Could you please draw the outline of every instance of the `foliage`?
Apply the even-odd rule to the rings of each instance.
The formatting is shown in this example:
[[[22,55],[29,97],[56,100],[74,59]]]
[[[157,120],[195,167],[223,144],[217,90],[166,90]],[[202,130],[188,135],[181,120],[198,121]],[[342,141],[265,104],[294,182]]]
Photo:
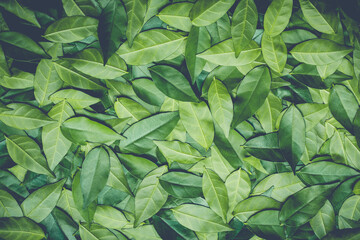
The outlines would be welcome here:
[[[0,239],[50,239],[168,240],[310,239],[360,239],[360,32],[360,1],[293,0],[10,0],[0,0]]]

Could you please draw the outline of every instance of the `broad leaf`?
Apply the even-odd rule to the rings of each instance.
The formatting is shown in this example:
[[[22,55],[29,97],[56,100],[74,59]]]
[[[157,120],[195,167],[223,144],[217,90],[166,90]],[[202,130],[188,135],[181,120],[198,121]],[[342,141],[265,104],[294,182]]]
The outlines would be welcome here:
[[[147,1],[145,0],[124,0],[124,3],[127,15],[128,20],[126,32],[126,36],[128,40],[130,48],[131,47],[132,47],[134,40],[136,36],[140,31],[144,23],[145,16],[147,9]]]
[[[98,207],[97,205],[96,211],[94,217],[94,222],[95,222],[108,228],[110,228],[120,230],[127,224],[128,224],[128,221],[122,212],[121,212],[115,208],[108,206],[103,205],[99,205]]]
[[[171,195],[177,198],[185,198],[202,197],[202,178],[198,176],[191,174],[183,172],[176,172],[172,172],[166,173],[160,177],[160,183],[163,188]]]
[[[23,215],[23,213],[19,205],[12,195],[7,192],[3,190],[0,190],[0,216],[1,218],[10,217],[22,217]]]
[[[282,239],[286,238],[284,229],[280,224],[278,217],[279,215],[279,211],[277,210],[266,210],[258,213],[254,215],[247,221],[247,225],[251,230],[253,232],[258,236],[265,238],[272,239]]]
[[[6,240],[20,239],[39,240],[40,240],[46,237],[41,227],[31,220],[27,218],[23,217],[19,218],[13,217],[9,218],[1,218],[0,221],[0,237]]]
[[[186,38],[177,33],[172,31],[161,29],[153,29],[151,30],[145,31],[139,34],[134,41],[132,47],[129,46],[128,41],[122,44],[117,51],[117,53],[120,57],[124,59],[127,64],[134,65],[145,65],[155,61],[160,61],[165,59],[178,50],[178,49]]]
[[[184,102],[180,102],[179,106],[180,118],[186,130],[191,137],[204,148],[207,149],[211,146],[214,138],[214,127],[212,117],[208,107],[205,102],[197,103]]]
[[[234,105],[234,116],[232,124],[233,128],[239,124],[253,115],[263,104],[270,91],[271,78],[269,69],[266,67],[256,67],[248,73],[242,81],[237,91],[235,100]]]
[[[206,26],[211,24],[215,22],[223,16],[231,7],[234,4],[235,0],[200,0],[195,3],[195,4],[190,13],[190,18],[192,22],[195,26]]]
[[[305,122],[300,111],[293,105],[287,109],[285,113],[282,117],[279,128],[279,132],[278,136],[279,140],[279,146],[285,160],[289,163],[294,173],[295,172],[296,166],[300,159],[304,151],[305,147]]]
[[[265,33],[262,37],[262,41],[261,44],[263,56],[265,61],[270,68],[274,71],[281,74],[284,69],[287,59],[287,48],[280,35],[277,35],[273,37],[270,36]]]
[[[179,2],[181,3],[176,3],[168,6],[161,10],[158,16],[162,21],[180,30],[184,31],[189,32],[192,26],[192,24],[189,15],[192,8],[194,4],[193,3],[185,2]]]
[[[168,171],[168,169],[165,165],[150,172],[142,181],[139,186],[135,196],[135,219],[134,226],[136,227],[142,222],[146,220],[151,217],[158,212],[165,203],[169,194],[164,190],[160,184],[159,179],[164,173]]]
[[[177,221],[184,226],[194,231],[201,232],[214,232],[233,231],[227,224],[223,223],[221,218],[214,212],[210,209],[206,207],[198,205],[190,204],[184,204],[172,209],[172,210]]]
[[[44,220],[51,212],[56,205],[61,193],[61,190],[66,180],[64,179],[59,182],[47,185],[37,190],[31,194],[22,202],[21,207],[23,211],[25,216],[33,220],[38,223]]]
[[[13,135],[6,138],[6,146],[9,154],[11,158],[14,162],[27,169],[33,172],[41,174],[45,174],[53,177],[54,175],[48,166],[45,157],[41,153],[40,148],[36,142],[27,136]]]
[[[80,181],[81,189],[83,196],[83,208],[87,208],[91,202],[93,202],[101,191],[104,188],[108,178],[110,170],[110,162],[109,155],[105,149],[101,147],[92,150],[87,154],[83,163],[80,176]]]
[[[98,20],[90,17],[82,16],[72,16],[70,17],[65,17],[51,24],[46,30],[44,37],[51,42],[68,43],[82,40],[96,33],[98,25]]]
[[[123,137],[110,128],[106,126],[95,121],[89,119],[85,117],[74,117],[65,121],[61,126],[61,130],[65,137],[74,143],[79,144],[85,144],[88,142],[94,142],[101,143],[114,142],[112,141],[123,139]]]
[[[65,89],[58,91],[50,96],[50,100],[54,103],[56,104],[64,100],[70,104],[75,110],[82,109],[94,104],[95,104],[101,100],[99,99],[91,96],[81,91],[80,91],[73,89]]]
[[[277,36],[278,35],[285,29],[289,22],[292,12],[293,4],[293,0],[276,0],[272,1],[265,13],[264,18],[264,27],[265,33],[271,37]]]
[[[245,49],[247,45],[249,45],[255,33],[258,19],[258,13],[257,8],[253,0],[241,0],[238,4],[235,10],[233,15],[231,29],[231,33],[235,51],[235,56],[238,57],[241,51]]]

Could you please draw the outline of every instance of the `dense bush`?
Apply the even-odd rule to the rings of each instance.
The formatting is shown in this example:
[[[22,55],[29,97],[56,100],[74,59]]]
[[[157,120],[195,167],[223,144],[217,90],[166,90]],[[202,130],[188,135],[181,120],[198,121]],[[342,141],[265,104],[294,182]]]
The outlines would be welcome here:
[[[166,0],[0,0],[0,238],[7,240],[22,239],[146,240],[165,239],[235,240],[247,239],[360,239],[360,84],[359,1],[279,0],[192,0],[186,1]]]

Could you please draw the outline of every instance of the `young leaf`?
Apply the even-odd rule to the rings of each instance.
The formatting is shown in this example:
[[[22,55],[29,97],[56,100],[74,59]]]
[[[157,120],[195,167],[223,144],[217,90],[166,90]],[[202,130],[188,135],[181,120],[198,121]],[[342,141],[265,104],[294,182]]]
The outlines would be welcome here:
[[[184,164],[192,164],[196,163],[204,158],[197,150],[190,145],[189,144],[177,141],[154,141],[154,142],[157,146],[168,162],[169,166],[170,166],[175,162],[181,163]]]
[[[258,15],[257,8],[253,0],[241,0],[238,4],[235,10],[233,15],[231,29],[231,33],[235,51],[235,57],[238,57],[239,55],[251,41],[255,33],[258,19]]]
[[[66,178],[55,183],[47,185],[39,189],[32,193],[22,202],[21,207],[23,211],[25,216],[33,220],[38,223],[44,220],[51,212],[56,205],[61,193],[61,190],[66,180]]]
[[[232,124],[233,128],[250,117],[258,110],[264,102],[270,91],[271,78],[269,69],[266,67],[256,67],[248,73],[242,81],[237,91],[235,100],[234,105],[234,116]]]
[[[172,31],[161,29],[154,29],[146,31],[139,34],[134,41],[132,46],[130,48],[128,41],[122,44],[116,53],[122,58],[124,59],[127,64],[134,65],[145,65],[156,61],[160,61],[165,59],[174,53],[182,44],[185,39],[186,38],[177,33]]]
[[[34,84],[34,95],[40,106],[44,106],[50,104],[51,102],[49,98],[53,93],[57,91],[62,87],[63,83],[60,78],[56,70],[55,69],[55,64],[49,60],[43,59],[42,59],[38,65],[36,70]]]
[[[235,1],[236,0],[200,0],[195,3],[195,4],[190,13],[190,18],[192,22],[195,26],[206,26],[211,24],[215,22],[219,19],[231,8]]]
[[[13,135],[6,138],[6,146],[9,154],[11,158],[14,162],[27,169],[33,172],[41,174],[45,174],[53,177],[54,175],[49,168],[45,158],[41,153],[40,148],[36,142],[27,136]]]
[[[46,237],[41,227],[31,220],[27,218],[23,217],[19,218],[15,217],[11,217],[9,218],[1,218],[0,221],[0,237],[6,240],[15,239],[23,239],[40,240]]]
[[[303,189],[288,198],[282,206],[279,217],[280,222],[290,226],[298,227],[304,224],[314,217],[317,213],[323,206],[330,195],[338,184],[337,182],[332,184],[324,185],[316,185],[309,187]]]
[[[108,3],[102,12],[99,18],[98,33],[100,45],[103,53],[104,59],[104,64],[106,64],[108,60],[116,51],[119,47],[122,41],[126,36],[127,20],[127,16],[124,5],[121,1],[116,0],[112,1],[108,1]]]
[[[157,168],[149,173],[142,181],[139,186],[135,196],[135,219],[134,226],[136,227],[142,222],[146,220],[151,217],[158,212],[165,203],[167,199],[168,195],[166,191],[162,187],[160,184],[159,179],[162,175],[168,171],[167,165]]]
[[[335,85],[332,89],[330,94],[329,101],[329,108],[331,112],[335,119],[341,123],[348,131],[353,132],[353,126],[352,122],[354,121],[357,109],[358,109],[359,105],[354,95],[346,86],[342,85]]]
[[[46,30],[44,37],[48,40],[52,42],[69,43],[82,40],[96,33],[98,25],[98,20],[90,17],[82,16],[72,16],[70,17],[65,17],[58,20],[50,25]]]
[[[209,89],[208,94],[208,99],[211,112],[214,119],[217,122],[224,132],[226,137],[228,137],[233,116],[233,103],[230,95],[227,89],[221,81],[214,79]]]
[[[227,213],[229,208],[228,201],[228,195],[227,190],[225,184],[217,174],[213,171],[209,169],[205,169],[203,175],[202,187],[204,196],[211,209],[222,218],[224,222],[227,222]]]
[[[142,154],[145,152],[150,150],[156,146],[151,140],[164,140],[170,133],[174,128],[179,120],[179,116],[178,112],[168,112],[166,113],[160,113],[139,121],[131,126],[125,131],[123,135],[126,139],[121,141],[119,146],[122,151],[135,153]]]
[[[198,99],[193,91],[189,82],[182,73],[177,70],[176,69],[166,65],[155,65],[149,69],[154,82],[157,88],[167,96],[176,100],[183,101],[189,101],[198,102]]]
[[[144,20],[147,9],[147,1],[143,0],[124,0],[125,7],[127,15],[128,21],[126,32],[126,35],[129,43],[129,47],[132,47],[135,38],[140,31],[144,23]]]
[[[301,43],[295,46],[290,52],[293,57],[300,62],[302,62],[313,65],[323,65],[332,63],[337,61],[341,59],[352,51],[349,47],[338,44],[330,40],[324,39],[313,39]]]
[[[305,147],[305,122],[301,113],[293,104],[287,109],[280,122],[278,138],[279,138],[279,146],[283,156],[290,165],[294,173],[295,173],[296,166],[300,159],[304,151]]]
[[[55,121],[47,116],[39,109],[30,105],[22,103],[13,103],[6,105],[6,107],[12,109],[10,110],[0,112],[0,121],[11,127],[23,130],[28,130],[38,128],[45,126],[54,122]]]
[[[194,231],[201,232],[207,232],[209,233],[214,232],[233,231],[227,224],[223,223],[222,219],[214,212],[209,208],[203,206],[192,204],[184,204],[172,209],[172,210],[177,221],[184,226]]]
[[[274,71],[278,73],[282,73],[286,64],[287,58],[287,49],[285,44],[283,41],[281,36],[279,35],[272,37],[268,35],[266,33],[262,35],[262,40],[261,44],[263,56],[265,61],[270,68]]]
[[[65,137],[74,143],[79,144],[85,144],[88,142],[94,142],[103,143],[112,142],[118,140],[123,139],[123,137],[110,128],[95,121],[89,119],[85,117],[74,117],[65,121],[61,126],[61,130]]]
[[[293,0],[276,0],[272,1],[266,12],[264,16],[264,27],[265,33],[271,37],[274,37],[278,35],[285,29],[289,22],[292,12],[293,4]]]
[[[203,147],[207,150],[211,145],[214,138],[214,127],[212,117],[208,107],[205,102],[197,103],[184,102],[180,102],[179,106],[180,118],[186,130],[193,139]]]
[[[83,208],[87,208],[90,203],[94,201],[105,186],[109,175],[110,169],[110,164],[109,155],[105,149],[101,147],[97,147],[99,148],[92,149],[86,156],[82,166],[80,177],[80,181],[81,189],[83,196]]]
[[[43,149],[50,169],[53,170],[63,158],[71,147],[71,142],[66,138],[64,136],[61,131],[61,126],[65,120],[71,117],[75,114],[73,110],[69,104],[63,101],[53,107],[49,112],[48,115],[59,122],[54,123],[44,126],[42,132],[42,139]]]

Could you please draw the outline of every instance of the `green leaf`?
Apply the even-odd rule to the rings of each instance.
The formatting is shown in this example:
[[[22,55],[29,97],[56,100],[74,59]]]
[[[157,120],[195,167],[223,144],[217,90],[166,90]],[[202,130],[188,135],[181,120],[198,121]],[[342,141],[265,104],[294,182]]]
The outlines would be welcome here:
[[[109,1],[105,8],[103,10],[99,18],[98,33],[100,45],[103,53],[104,63],[105,65],[108,60],[116,51],[119,47],[123,40],[126,36],[127,20],[127,16],[125,8],[121,1]]]
[[[79,71],[95,78],[104,79],[113,79],[121,76],[127,73],[126,71],[127,69],[126,63],[119,56],[115,54],[109,58],[106,64],[105,64],[99,51],[93,48],[91,49],[86,49],[76,55],[76,57],[71,59],[72,66]]]
[[[330,40],[324,39],[313,39],[301,43],[296,45],[290,52],[293,57],[300,62],[302,62],[313,65],[323,65],[332,63],[337,61],[341,59],[352,51],[349,47],[338,44]]]
[[[170,25],[171,26],[183,31],[188,32],[189,32],[192,26],[192,24],[189,15],[192,8],[194,4],[193,3],[185,2],[181,2],[179,3],[175,3],[171,5],[169,5],[160,11],[160,12],[157,16],[164,22]]]
[[[56,70],[55,69],[55,64],[49,60],[43,59],[42,59],[38,65],[36,70],[34,84],[34,94],[35,98],[41,107],[50,104],[51,102],[49,98],[53,93],[57,91],[62,87],[63,83],[60,78]]]
[[[61,131],[61,126],[65,120],[73,116],[74,116],[74,112],[69,104],[63,101],[53,107],[49,112],[49,116],[59,122],[54,123],[44,126],[42,132],[42,139],[43,149],[50,169],[53,170],[63,158],[71,147],[71,142],[66,138],[64,136]]]
[[[8,126],[23,130],[28,130],[38,128],[45,126],[54,122],[55,121],[47,116],[39,109],[27,104],[21,103],[11,103],[5,106],[12,110],[4,111],[0,112],[0,120]]]
[[[264,33],[262,37],[262,41],[261,44],[263,56],[265,61],[270,68],[274,71],[278,73],[282,73],[286,64],[287,58],[287,49],[285,44],[280,35],[275,35],[277,36],[272,37]]]
[[[305,148],[305,128],[306,130],[305,122],[301,113],[294,105],[291,105],[286,111],[281,120],[279,128],[279,132],[278,136],[279,140],[279,146],[285,160],[289,163],[294,173],[295,173],[296,165],[300,160]]]
[[[106,227],[109,228],[120,230],[127,224],[128,224],[128,220],[126,218],[123,213],[118,210],[117,209],[110,206],[100,205],[98,205],[94,216],[94,222]]]
[[[84,12],[81,9],[77,3],[76,0],[62,0],[64,10],[67,16],[77,16],[75,15],[85,16]]]
[[[44,37],[48,40],[52,42],[69,43],[82,40],[96,33],[98,25],[98,20],[90,17],[82,16],[72,16],[70,17],[65,17],[58,20],[50,25],[46,30]]]
[[[45,235],[41,227],[31,220],[27,218],[23,217],[19,218],[13,217],[9,217],[11,218],[1,218],[0,221],[0,237],[6,240],[20,239],[39,240],[45,238]]]
[[[227,222],[227,213],[229,208],[228,201],[229,201],[228,196],[227,189],[224,182],[221,179],[215,172],[209,169],[205,169],[203,173],[203,177],[202,186],[203,193],[206,200],[212,210],[221,217],[224,222]]]
[[[166,173],[159,178],[161,186],[171,195],[177,198],[187,198],[202,197],[202,178],[198,176],[189,173],[183,172],[179,172],[171,171],[173,172]]]
[[[164,190],[160,184],[159,179],[162,175],[168,171],[167,165],[157,168],[152,171],[148,174],[147,174],[140,184],[136,193],[135,198],[135,219],[134,226],[136,227],[142,222],[146,220],[156,214],[162,207],[165,203],[168,197],[168,193]]]
[[[269,175],[258,183],[252,191],[252,195],[258,195],[263,194],[271,188],[271,197],[278,201],[283,202],[287,198],[305,187],[299,178],[290,172],[284,172],[282,173],[278,173]]]
[[[332,89],[330,94],[329,101],[329,108],[331,112],[335,119],[341,123],[348,131],[353,132],[353,127],[352,122],[354,121],[357,109],[360,107],[354,95],[346,86],[342,85],[335,85]]]
[[[133,81],[132,80],[132,84],[134,91],[139,98],[145,102],[152,105],[157,106],[161,106],[165,100],[165,96],[156,86],[154,82],[146,78],[140,78]]]
[[[239,202],[245,199],[249,196],[251,189],[251,184],[250,179],[248,173],[241,169],[239,169],[230,174],[226,179],[225,184],[227,190],[229,202],[229,208],[228,213],[232,214],[232,213],[236,206]],[[229,216],[227,220],[230,220]]]
[[[151,161],[145,158],[139,157],[134,155],[119,153],[118,155],[119,157],[121,162],[128,171],[134,176],[142,180],[145,176],[147,174],[151,171],[158,167],[157,166],[157,165]]]
[[[87,154],[83,163],[80,176],[80,180],[81,190],[83,194],[83,208],[89,207],[87,206],[96,199],[98,195],[105,186],[109,175],[110,169],[110,162],[109,155],[105,149],[101,147],[92,150]]]
[[[265,67],[256,67],[247,74],[240,84],[237,91],[235,100],[234,105],[234,116],[232,124],[233,128],[239,124],[253,115],[263,104],[270,91],[271,78],[269,69]]]
[[[87,222],[92,222],[96,209],[97,205],[97,201],[93,201],[87,208],[84,208],[83,193],[82,194],[81,179],[81,171],[77,171],[75,175],[74,176],[72,184],[72,192],[73,198],[76,208],[79,212],[80,213],[82,218]]]
[[[127,64],[134,65],[145,65],[154,62],[160,61],[165,59],[177,51],[182,44],[185,39],[182,35],[172,31],[161,29],[154,29],[142,32],[134,40],[132,47],[130,47],[128,41],[122,44],[116,53],[122,58],[124,59]]]
[[[227,224],[225,224],[219,216],[209,208],[203,206],[192,204],[184,204],[172,209],[172,210],[177,221],[182,225],[194,231],[212,233],[210,232],[215,232],[233,231]]]
[[[136,122],[151,115],[151,113],[144,107],[140,104],[130,99],[123,97],[119,98],[118,98],[114,105],[115,111],[118,117],[122,119],[127,118],[131,118],[130,123]]]
[[[230,95],[227,89],[224,84],[220,80],[214,79],[211,84],[208,93],[208,98],[210,109],[214,119],[219,125],[222,129],[226,137],[228,137],[233,116],[233,103]]]
[[[166,65],[156,65],[148,69],[157,88],[167,96],[176,100],[183,101],[189,101],[198,102],[198,99],[193,91],[189,82],[182,73],[177,70],[176,69]]]
[[[61,129],[62,132],[65,137],[74,143],[79,144],[85,144],[88,142],[106,143],[111,142],[118,140],[123,139],[123,137],[110,128],[95,121],[89,119],[85,117],[74,117],[67,120],[62,124]]]
[[[157,234],[156,230],[153,225],[146,224],[148,225],[142,225],[136,228],[131,228],[123,229],[123,231],[122,231],[127,237],[135,239],[154,240],[159,240],[163,239]]]
[[[109,240],[115,240],[119,239],[114,235],[114,233],[107,229],[95,224],[92,224],[89,230],[84,224],[80,224],[79,227],[79,231],[81,239],[96,240],[108,239]]]
[[[235,10],[232,18],[231,33],[235,51],[235,56],[238,57],[241,52],[249,45],[255,33],[258,19],[258,13],[257,8],[253,0],[241,0],[238,4]]]
[[[125,131],[123,135],[126,139],[120,142],[120,148],[122,151],[135,153],[142,154],[145,152],[150,150],[156,146],[152,141],[153,139],[160,140],[164,140],[170,133],[174,128],[179,120],[179,116],[178,112],[169,112],[165,113],[160,113],[139,121],[132,125]]]
[[[286,239],[284,229],[280,224],[278,216],[279,216],[279,211],[277,210],[266,210],[258,213],[254,215],[248,220],[246,224],[250,229],[253,232],[258,236],[269,239]]]
[[[34,25],[39,28],[41,28],[41,26],[37,20],[35,12],[27,8],[20,5],[17,0],[5,0],[1,2],[0,1],[0,6],[4,8],[6,10],[12,13],[18,17]]]
[[[72,191],[71,191],[67,189],[63,189],[61,193],[60,197],[57,203],[57,207],[58,207],[64,210],[73,220],[77,222],[84,221],[84,220],[77,208],[74,200]]]
[[[129,47],[132,47],[134,40],[134,39],[140,31],[144,23],[144,20],[147,9],[147,4],[146,0],[124,0],[124,2],[125,8],[127,13],[128,23],[126,31],[126,35],[129,43]]]
[[[336,228],[335,223],[335,215],[334,210],[329,200],[324,205],[313,218],[309,222],[313,230],[317,237],[321,239]]]
[[[199,58],[198,59],[196,55],[211,47],[211,37],[209,33],[205,27],[199,27],[193,26],[190,31],[188,37],[186,44],[185,51],[185,55],[186,65],[192,80],[192,83],[195,83],[196,79],[198,78],[202,71],[205,66],[206,62],[204,59]]]
[[[238,203],[234,210],[233,215],[241,221],[244,222],[248,221],[249,217],[250,217],[256,213],[267,209],[280,209],[281,203],[277,201],[272,198],[264,196],[255,196],[246,199]]]
[[[94,90],[99,89],[101,90],[106,88],[96,79],[90,78],[92,77],[85,76],[78,71],[74,68],[75,64],[73,66],[69,61],[63,60],[59,60],[61,61],[54,62],[55,69],[59,77],[66,83],[70,85],[78,88],[85,89]]]
[[[10,135],[12,136],[6,137],[6,145],[8,152],[10,156],[13,161],[26,169],[36,173],[43,174],[50,176],[54,176],[52,172],[49,168],[45,158],[41,153],[40,148],[36,142],[30,138],[26,136],[14,135]]]
[[[196,163],[204,158],[197,150],[190,145],[189,144],[178,141],[154,141],[154,142],[164,156],[168,162],[169,166],[172,166],[173,163],[176,162],[183,164],[192,164]]]
[[[22,211],[18,203],[11,194],[3,190],[0,190],[0,218],[11,217],[22,217],[23,215]],[[0,231],[1,233],[1,229]]]
[[[268,96],[265,100],[264,104],[260,107],[256,113],[256,116],[264,130],[268,133],[272,132],[276,130],[276,124],[278,117],[279,117],[282,110],[282,103],[280,98],[276,97],[271,91]]]
[[[65,100],[67,102],[76,110],[82,109],[97,103],[101,100],[99,99],[91,96],[81,91],[80,91],[73,89],[65,89],[58,91],[50,96],[50,100],[54,103],[56,104],[60,102]]]
[[[44,220],[51,212],[55,207],[61,193],[61,190],[66,180],[66,178],[55,183],[47,185],[39,189],[32,193],[22,202],[21,207],[23,211],[25,216],[33,220],[38,223]]]
[[[122,164],[121,164],[119,159],[115,153],[110,149],[107,149],[110,159],[110,170],[106,185],[132,195],[131,190],[128,183]]]
[[[13,72],[14,73],[10,76],[4,75],[2,80],[0,84],[1,84],[1,86],[11,89],[19,89],[30,88],[34,87],[34,75],[30,73],[14,69]]]
[[[214,127],[212,117],[208,107],[205,102],[198,103],[186,102],[180,102],[179,105],[180,119],[189,135],[198,143],[207,150],[211,145],[214,138]]]
[[[347,166],[339,164],[333,162],[323,161],[318,161],[320,162],[315,162],[307,165],[300,170],[297,175],[302,181],[308,185],[323,184],[339,181],[343,181],[349,178],[354,176],[359,175],[359,172]]]
[[[264,27],[265,33],[271,37],[274,37],[278,35],[285,29],[289,22],[292,12],[293,4],[293,0],[273,0],[266,11],[265,15],[264,16]]]
[[[223,66],[240,66],[252,63],[254,61],[259,57],[261,53],[261,49],[256,42],[252,41],[241,51],[238,57],[235,56],[235,52],[232,39],[228,39],[213,46],[209,49],[197,55],[197,57],[208,61],[208,62]]]
[[[319,210],[323,207],[327,199],[333,191],[338,184],[337,182],[333,184],[323,185],[316,185],[309,187],[303,189],[289,197],[283,204],[279,215],[279,219],[281,223],[285,223],[287,225],[297,227],[303,225],[316,215]]]
[[[307,132],[314,128],[318,123],[326,117],[329,111],[326,104],[306,103],[305,104],[301,104],[297,105],[297,106],[303,115],[305,121],[306,129]]]
[[[320,32],[328,34],[335,34],[337,26],[337,21],[334,22],[330,14],[326,12],[322,13],[314,6],[310,0],[299,0],[301,9],[305,19],[313,28]]]
[[[359,228],[355,228],[353,229],[349,229],[335,230],[333,231],[323,238],[325,240],[342,240],[340,239],[356,240],[360,235],[360,230]]]
[[[195,3],[195,4],[190,13],[190,18],[192,22],[195,26],[206,26],[216,22],[218,20],[231,8],[235,1],[236,0],[200,0]]]
[[[43,49],[33,40],[29,37],[23,34],[16,32],[7,31],[0,33],[0,41],[5,52],[5,54],[10,56],[16,59],[25,60],[37,59],[42,58],[49,58]]]

